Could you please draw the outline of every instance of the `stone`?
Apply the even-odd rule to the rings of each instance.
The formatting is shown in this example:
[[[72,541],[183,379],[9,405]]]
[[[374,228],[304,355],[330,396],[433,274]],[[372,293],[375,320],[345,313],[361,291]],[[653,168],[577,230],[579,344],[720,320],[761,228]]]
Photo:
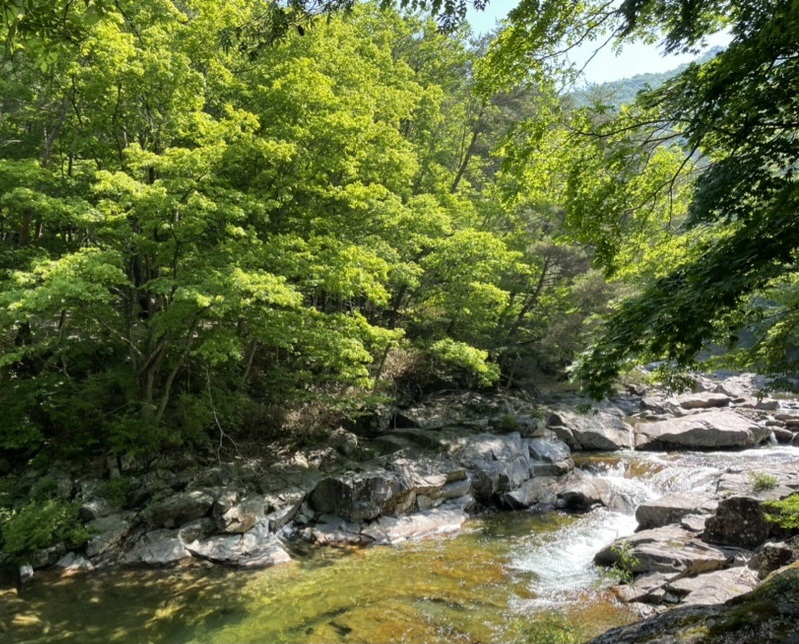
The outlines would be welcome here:
[[[152,565],[163,565],[176,562],[192,556],[174,530],[156,530],[146,534],[130,552],[125,556],[125,563],[138,563]]]
[[[601,505],[615,509],[614,494],[612,489],[606,480],[581,474],[577,476],[573,476],[560,486],[556,503],[559,508],[581,512],[586,511],[597,505]]]
[[[363,521],[394,512],[396,506],[408,497],[412,491],[411,484],[402,477],[388,471],[382,470],[327,478],[319,482],[310,496],[310,504],[316,512],[337,515],[351,521]]]
[[[528,444],[529,455],[531,459],[531,473],[535,476],[555,476],[568,473],[574,469],[574,463],[571,456],[571,451],[566,443],[554,437],[529,439]]]
[[[696,492],[679,492],[666,495],[656,500],[643,503],[637,508],[635,514],[639,530],[645,530],[679,522],[685,515],[701,513],[710,513],[717,507],[718,502]]]
[[[93,558],[108,551],[120,542],[129,533],[133,519],[133,513],[121,513],[95,519],[89,522],[86,526],[92,536],[86,544],[86,557]]]
[[[59,559],[55,564],[56,567],[61,568],[64,574],[79,574],[89,572],[95,569],[93,564],[80,554],[75,552],[69,552]]]
[[[557,501],[558,480],[554,477],[537,477],[526,481],[518,488],[509,492],[502,494],[500,498],[500,503],[505,507],[514,510],[524,509],[541,504],[549,506],[554,506]]]
[[[797,552],[789,544],[782,542],[775,543],[767,542],[762,547],[756,555],[749,561],[749,568],[753,570],[759,579],[764,579],[770,574],[797,559]]]
[[[275,535],[266,532],[265,528],[256,528],[244,534],[212,536],[201,541],[195,541],[187,545],[187,549],[194,555],[217,563],[245,568],[263,568],[290,562],[291,558]]]
[[[415,513],[399,517],[381,517],[360,532],[370,537],[378,544],[393,544],[404,541],[455,532],[461,529],[468,516],[461,508],[448,504],[438,508]]]
[[[362,526],[358,523],[351,522],[334,515],[325,514],[318,517],[316,525],[306,528],[302,531],[301,536],[306,540],[319,545],[330,545],[334,546],[355,545],[363,546],[373,542],[373,538],[367,534],[361,532]]]
[[[799,602],[799,569],[791,568],[779,572],[749,592],[729,599],[725,604],[679,606],[664,613],[636,623],[607,631],[586,644],[710,644],[797,644],[797,606]]]
[[[354,433],[350,432],[343,428],[339,427],[331,432],[329,438],[330,445],[336,449],[341,454],[345,456],[350,456],[355,453],[359,446],[358,436]]]
[[[264,519],[264,500],[260,497],[249,497],[231,507],[219,516],[215,517],[216,524],[220,532],[241,534],[246,532],[253,528],[259,521]]]
[[[716,449],[750,447],[768,440],[771,431],[766,427],[761,426],[733,411],[709,411],[657,422],[638,424],[636,428],[637,434],[645,438],[644,444],[637,444],[636,448],[661,449],[688,448],[693,449]]]
[[[613,593],[622,601],[626,603],[630,603],[637,602],[649,604],[660,604],[665,600],[666,594],[666,586],[668,582],[675,575],[656,572],[638,575],[631,583],[619,585],[612,588]]]
[[[732,598],[750,591],[756,586],[758,580],[754,573],[745,566],[711,572],[690,578],[684,577],[669,583],[668,590],[680,597],[681,603],[691,605],[710,605],[723,603]]]
[[[699,540],[690,532],[676,525],[670,525],[642,531],[615,542],[599,551],[594,558],[596,565],[611,566],[620,561],[619,551],[623,550],[629,561],[633,561],[632,572],[637,574],[654,572],[671,573],[680,573],[689,576],[724,568],[730,562],[730,556],[724,549],[715,547]]]
[[[19,566],[19,571],[18,575],[20,584],[23,585],[30,582],[34,577],[34,568],[29,564],[23,564]]]
[[[631,448],[631,427],[624,420],[623,411],[614,408],[604,409],[591,409],[586,413],[579,413],[564,409],[558,409],[551,412],[548,422],[549,428],[556,434],[558,438],[574,450],[593,451],[612,451]]]
[[[682,395],[673,398],[673,402],[683,409],[688,410],[724,407],[728,406],[732,399],[727,395],[723,393],[702,392]]]
[[[209,492],[201,490],[194,490],[169,497],[150,506],[147,511],[149,522],[155,527],[174,528],[204,516],[211,508],[215,499]]]
[[[752,549],[762,544],[769,537],[770,527],[763,508],[759,500],[747,497],[734,497],[721,500],[714,515],[707,519],[702,539],[709,543]]]

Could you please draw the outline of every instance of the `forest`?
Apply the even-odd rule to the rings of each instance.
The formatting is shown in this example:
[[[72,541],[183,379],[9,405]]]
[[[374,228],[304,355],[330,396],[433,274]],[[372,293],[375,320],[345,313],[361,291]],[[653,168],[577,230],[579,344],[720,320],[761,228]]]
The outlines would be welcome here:
[[[0,121],[0,451],[4,468],[29,459],[152,453],[163,449],[250,440],[366,415],[378,406],[441,389],[527,387],[543,378],[572,379],[593,397],[607,395],[622,372],[658,360],[660,377],[673,386],[701,360],[775,374],[795,373],[799,310],[797,275],[799,4],[790,0],[626,0],[618,5],[521,0],[500,31],[475,39],[462,19],[465,7],[485,2],[273,2],[269,0],[16,0],[3,4]],[[729,47],[619,107],[600,90],[574,95],[578,70],[563,64],[562,52],[595,34],[611,42],[662,40],[667,51],[699,51],[704,36],[726,28],[732,36]]]

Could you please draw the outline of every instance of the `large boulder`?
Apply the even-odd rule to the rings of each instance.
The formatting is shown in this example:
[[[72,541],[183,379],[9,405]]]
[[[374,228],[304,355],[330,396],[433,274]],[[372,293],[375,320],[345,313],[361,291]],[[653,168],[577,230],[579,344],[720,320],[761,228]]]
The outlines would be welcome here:
[[[241,535],[219,535],[191,542],[186,547],[194,555],[218,563],[245,568],[263,568],[290,562],[291,558],[277,538],[263,529],[259,527]]]
[[[628,572],[637,574],[657,572],[666,573],[680,573],[686,577],[724,568],[730,562],[730,554],[723,549],[698,541],[694,534],[680,526],[670,525],[639,532],[626,538],[619,540],[599,551],[594,558],[595,563],[602,566],[627,565],[632,569]]]
[[[714,515],[706,521],[705,530],[702,537],[705,542],[716,544],[753,549],[765,542],[770,532],[770,526],[761,503],[758,499],[747,497],[732,497],[721,501]]]
[[[88,522],[86,526],[92,536],[86,544],[86,557],[93,558],[108,551],[116,545],[127,535],[131,528],[133,517],[133,513],[128,512],[101,517]]]
[[[388,544],[458,531],[468,517],[461,504],[449,503],[445,506],[398,517],[382,517],[363,529],[361,533],[371,537],[375,543]]]
[[[637,508],[635,514],[639,530],[645,530],[679,522],[685,515],[709,513],[717,508],[718,502],[706,496],[692,492],[676,492],[664,496],[656,500],[643,503]]]
[[[764,442],[769,438],[770,430],[766,427],[761,426],[733,411],[709,411],[672,419],[638,424],[636,428],[636,448],[655,449],[686,448],[691,449],[717,449],[750,447]]]
[[[483,503],[498,503],[500,496],[521,486],[531,475],[528,439],[523,439],[517,431],[503,435],[481,434],[463,436],[454,441],[451,448],[453,457],[467,470],[472,481],[472,488],[476,499]]]
[[[755,574],[749,569],[744,566],[715,571],[695,577],[682,577],[669,583],[667,587],[669,592],[679,598],[680,603],[688,605],[705,605],[720,604],[734,597],[750,591],[757,585],[758,580]]]
[[[564,442],[573,450],[594,451],[612,451],[631,448],[631,427],[624,421],[624,414],[621,410],[612,407],[592,409],[584,413],[579,413],[566,409],[558,409],[551,412],[548,422],[549,428]]]
[[[174,530],[158,530],[147,533],[125,557],[125,563],[156,565],[170,564],[192,556]]]
[[[613,629],[592,640],[587,644],[762,644],[766,643],[783,644],[796,644],[799,630],[799,619],[796,608],[799,603],[799,567],[792,566],[776,573],[752,591],[735,597],[720,605],[695,605],[681,606],[664,613],[628,626]]]
[[[214,496],[205,490],[194,490],[189,492],[174,495],[152,505],[148,509],[146,513],[150,523],[155,527],[174,528],[202,517],[209,512],[214,502]]]
[[[411,484],[403,477],[385,470],[324,478],[310,494],[310,503],[315,512],[336,515],[355,522],[374,519],[381,515],[394,513],[398,506],[408,504],[409,496],[413,493]]]

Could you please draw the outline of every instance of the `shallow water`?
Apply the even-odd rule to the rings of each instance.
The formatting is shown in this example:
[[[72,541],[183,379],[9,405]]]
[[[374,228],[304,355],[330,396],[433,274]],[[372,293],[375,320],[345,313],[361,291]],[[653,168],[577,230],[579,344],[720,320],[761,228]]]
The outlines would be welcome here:
[[[630,513],[599,509],[577,517],[558,512],[543,513],[521,512],[491,514],[471,520],[459,536],[364,549],[321,549],[300,553],[296,563],[260,571],[240,571],[198,564],[162,570],[113,570],[68,579],[40,573],[18,596],[10,590],[0,597],[0,639],[4,642],[72,642],[86,644],[105,642],[301,643],[374,642],[581,642],[613,626],[632,621],[636,616],[613,600],[604,588],[607,583],[591,564],[594,553],[618,537],[632,533],[636,525],[631,510],[641,502],[673,490],[698,489],[709,484],[713,473],[736,464],[796,458],[799,450],[779,449],[727,454],[628,454],[582,459],[581,468],[606,479],[629,501]]]

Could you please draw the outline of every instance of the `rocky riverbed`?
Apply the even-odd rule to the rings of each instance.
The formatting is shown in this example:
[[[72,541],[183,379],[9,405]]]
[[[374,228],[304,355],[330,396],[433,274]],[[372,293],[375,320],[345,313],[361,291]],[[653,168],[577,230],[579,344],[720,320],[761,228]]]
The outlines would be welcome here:
[[[581,513],[599,504],[612,508],[629,502],[604,480],[574,468],[573,452],[658,449],[691,450],[740,449],[771,442],[798,443],[799,405],[793,400],[754,397],[762,382],[752,376],[730,374],[698,379],[695,392],[675,397],[635,391],[598,406],[571,396],[550,396],[536,401],[509,396],[484,396],[471,393],[436,397],[415,408],[388,411],[350,428],[332,430],[319,447],[285,452],[277,459],[256,459],[240,453],[230,462],[201,467],[189,460],[163,459],[146,467],[132,460],[108,462],[103,477],[75,479],[65,471],[27,473],[31,486],[48,479],[62,497],[81,502],[81,514],[93,536],[82,549],[68,552],[62,543],[38,554],[22,569],[23,575],[50,565],[69,573],[125,564],[163,565],[193,558],[243,568],[271,566],[291,561],[289,544],[299,541],[332,546],[392,543],[459,530],[469,514],[484,509],[560,508]],[[762,501],[786,497],[799,487],[799,466],[783,464],[773,470],[749,472],[744,465],[701,484],[702,493],[671,495],[638,507],[639,532],[597,553],[599,565],[619,564],[619,552],[633,562],[630,582],[616,588],[619,598],[658,610],[678,604],[717,603],[752,589],[766,575],[796,558],[796,545],[771,532],[763,516]],[[771,489],[754,493],[752,482],[755,474],[777,481]],[[742,534],[740,516],[750,517]]]

